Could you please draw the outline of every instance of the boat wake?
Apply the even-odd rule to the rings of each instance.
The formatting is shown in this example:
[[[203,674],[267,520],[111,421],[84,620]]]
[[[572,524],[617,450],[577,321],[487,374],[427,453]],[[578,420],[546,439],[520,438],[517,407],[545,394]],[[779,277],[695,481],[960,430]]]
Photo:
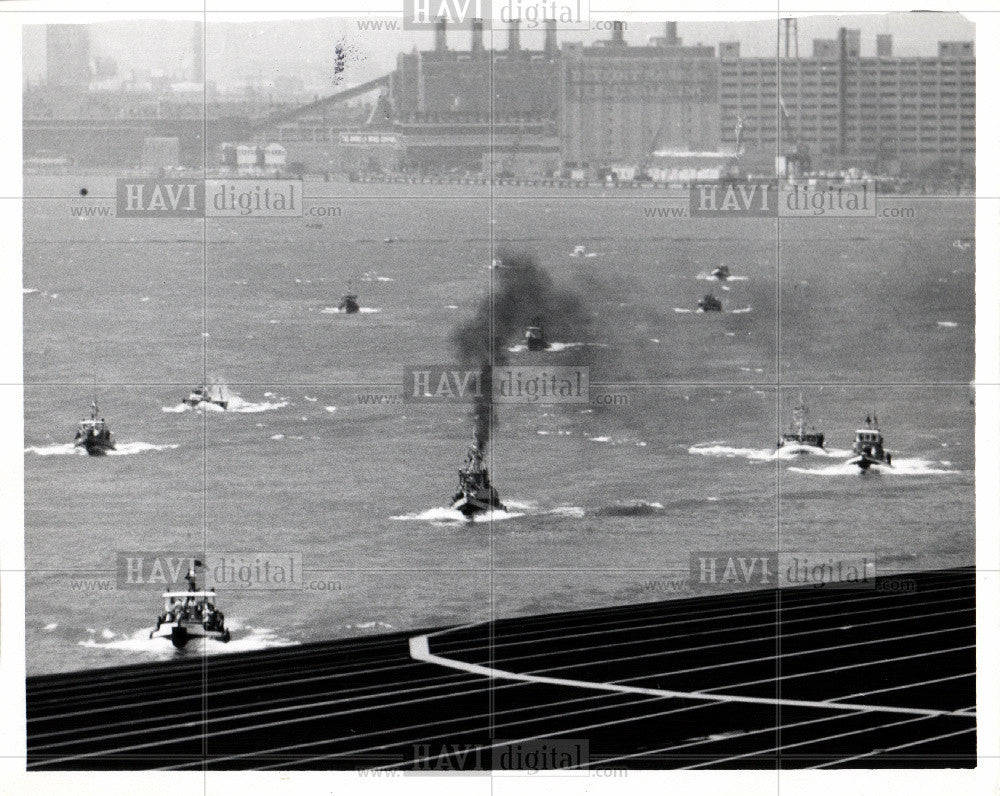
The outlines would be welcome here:
[[[321,314],[349,314],[337,307],[326,307],[321,310]],[[358,311],[359,314],[370,314],[382,312],[381,308],[365,307],[361,307]]]
[[[237,394],[226,393],[226,398],[229,405],[224,409],[216,404],[208,403],[203,403],[193,407],[182,402],[173,406],[161,407],[163,413],[181,413],[194,411],[198,412],[219,413],[259,413],[287,407],[290,403],[289,399],[282,398],[275,401],[267,401],[257,402],[247,401]]]
[[[158,445],[139,441],[141,442],[118,443],[116,449],[107,451],[107,456],[123,456],[152,451],[172,450],[178,448],[179,444]],[[45,446],[32,446],[24,449],[24,453],[31,453],[41,456],[54,456],[71,455],[88,456],[86,450],[71,443],[64,443]]]
[[[662,503],[642,500],[618,503],[595,510],[595,516],[612,517],[642,517],[659,515],[665,512],[665,507]]]
[[[576,348],[587,347],[607,347],[607,345],[599,343],[577,342],[550,342],[547,351],[552,352],[559,352]],[[529,350],[525,343],[520,343],[506,349],[512,353],[521,353]]]
[[[701,272],[696,277],[698,280],[714,282],[737,282],[748,281],[748,277],[744,275],[730,276],[726,279],[721,279],[706,272]]]
[[[893,455],[892,465],[888,467],[874,467],[868,472],[896,476],[947,475],[961,472],[951,468],[944,462],[935,462],[930,460],[917,458],[911,459],[900,459]],[[856,476],[860,472],[857,466],[844,461],[837,464],[814,468],[802,467],[789,467],[788,471],[811,475],[822,476]]]
[[[152,627],[139,630],[131,634],[117,634],[107,629],[99,632],[88,630],[88,637],[77,642],[78,646],[111,651],[149,655],[157,658],[168,659],[194,652],[198,654],[226,654],[298,645],[299,642],[280,637],[276,631],[268,628],[255,628],[227,619],[227,625],[232,633],[232,639],[228,642],[211,639],[192,638],[183,650],[177,650],[164,638],[148,638]]]
[[[691,446],[688,450],[688,454],[725,458],[742,458],[754,461],[774,460],[776,454],[780,454],[781,449],[769,448],[741,448],[715,443],[704,443]]]
[[[787,444],[779,448],[739,448],[716,443],[703,443],[692,446],[687,451],[691,454],[723,458],[742,458],[753,461],[794,460],[804,456],[817,457],[824,459],[846,457],[852,453],[845,449],[821,449],[814,446]]]
[[[526,512],[522,511],[513,511],[493,510],[474,515],[470,518],[466,518],[461,512],[447,507],[437,507],[420,512],[402,515],[392,516],[391,519],[405,521],[423,521],[438,525],[464,524],[470,522],[479,523],[519,518],[525,516]]]

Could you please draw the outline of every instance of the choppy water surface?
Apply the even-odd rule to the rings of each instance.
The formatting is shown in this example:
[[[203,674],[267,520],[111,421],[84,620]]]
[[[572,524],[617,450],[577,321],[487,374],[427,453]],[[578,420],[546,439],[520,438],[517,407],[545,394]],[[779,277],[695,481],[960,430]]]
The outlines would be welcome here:
[[[113,591],[115,551],[196,549],[298,551],[314,589],[220,593],[235,640],[206,649],[217,653],[504,616],[670,598],[656,582],[687,569],[691,551],[741,549],[877,551],[886,567],[915,570],[973,562],[973,263],[973,226],[972,201],[915,200],[919,219],[688,220],[644,218],[645,198],[496,200],[492,206],[494,240],[520,243],[558,282],[576,286],[596,319],[586,340],[545,319],[554,350],[532,354],[516,339],[506,346],[511,363],[590,362],[594,393],[612,397],[604,406],[501,407],[491,449],[492,476],[508,509],[469,524],[447,508],[471,429],[466,407],[402,403],[398,387],[404,365],[454,361],[447,337],[491,284],[491,202],[476,198],[386,200],[383,188],[352,186],[341,218],[307,226],[303,219],[167,221],[72,218],[63,200],[28,201],[25,219],[25,435],[28,670],[37,673],[193,655],[145,638],[161,606],[157,591]],[[882,422],[895,467],[864,478],[846,464],[854,430],[874,407]],[[798,381],[829,451],[797,456],[773,448],[799,393]],[[118,455],[96,460],[76,453],[69,443],[92,398],[95,377],[100,408],[118,439]],[[225,387],[230,409],[186,407],[180,400],[204,380]],[[349,282],[370,312],[349,316],[334,311]],[[723,299],[723,313],[694,312],[707,290]],[[738,277],[721,284],[704,278],[722,262]]]

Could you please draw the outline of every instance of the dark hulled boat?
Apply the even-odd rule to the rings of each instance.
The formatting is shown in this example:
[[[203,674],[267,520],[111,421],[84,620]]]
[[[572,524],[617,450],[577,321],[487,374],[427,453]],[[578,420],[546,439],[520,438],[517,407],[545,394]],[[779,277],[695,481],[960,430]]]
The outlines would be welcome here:
[[[724,264],[710,272],[712,277],[720,281],[726,281],[731,275],[729,266]]]
[[[345,293],[338,306],[339,311],[346,314],[357,314],[360,310],[360,306],[357,295],[352,293]]]
[[[713,294],[709,293],[698,301],[698,307],[702,312],[717,311],[722,311],[722,302]]]
[[[460,512],[467,517],[495,509],[506,512],[506,508],[500,500],[497,491],[490,481],[488,469],[484,463],[484,446],[477,435],[467,453],[464,465],[459,471],[459,489],[453,497],[451,508]]]
[[[95,399],[91,406],[91,415],[89,419],[81,420],[74,441],[74,446],[84,448],[89,456],[104,456],[110,451],[116,450],[114,438],[103,417],[99,418],[98,406]]]
[[[540,318],[535,318],[527,328],[525,334],[525,344],[529,351],[540,351],[548,349],[550,345],[546,340]]]

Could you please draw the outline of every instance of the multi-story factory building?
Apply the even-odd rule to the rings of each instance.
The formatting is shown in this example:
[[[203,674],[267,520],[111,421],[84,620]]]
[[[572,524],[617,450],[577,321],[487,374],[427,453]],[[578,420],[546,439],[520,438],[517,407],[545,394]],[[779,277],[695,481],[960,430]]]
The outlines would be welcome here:
[[[972,42],[940,42],[937,57],[893,57],[891,36],[882,35],[877,38],[875,57],[860,56],[860,31],[841,28],[836,39],[814,40],[812,56],[799,58],[740,58],[738,43],[722,43],[719,49],[719,90],[721,135],[724,147],[735,147],[737,126],[748,161],[759,167],[789,153],[807,154],[814,168],[839,168],[857,166],[878,170],[916,170],[938,162],[950,162],[971,171],[975,155],[975,58]]]
[[[562,47],[560,78],[560,139],[562,160],[569,165],[641,162],[657,148],[684,151],[715,150],[719,145],[718,71],[714,47],[685,47],[676,34],[676,23],[667,23],[666,37],[653,39],[648,46],[630,47],[625,43],[623,26],[615,25],[612,40],[590,47],[573,44]]]

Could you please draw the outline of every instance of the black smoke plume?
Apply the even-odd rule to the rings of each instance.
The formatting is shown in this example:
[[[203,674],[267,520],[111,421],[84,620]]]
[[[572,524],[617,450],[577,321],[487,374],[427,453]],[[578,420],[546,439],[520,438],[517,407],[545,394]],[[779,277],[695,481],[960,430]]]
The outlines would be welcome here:
[[[453,331],[451,341],[461,366],[482,371],[482,397],[475,403],[473,412],[476,436],[483,448],[488,441],[494,417],[492,407],[492,367],[507,364],[508,348],[522,339],[526,328],[534,318],[541,318],[547,338],[561,340],[586,340],[591,319],[582,296],[575,290],[555,284],[551,277],[526,252],[498,250],[491,291],[479,301],[474,316]]]

